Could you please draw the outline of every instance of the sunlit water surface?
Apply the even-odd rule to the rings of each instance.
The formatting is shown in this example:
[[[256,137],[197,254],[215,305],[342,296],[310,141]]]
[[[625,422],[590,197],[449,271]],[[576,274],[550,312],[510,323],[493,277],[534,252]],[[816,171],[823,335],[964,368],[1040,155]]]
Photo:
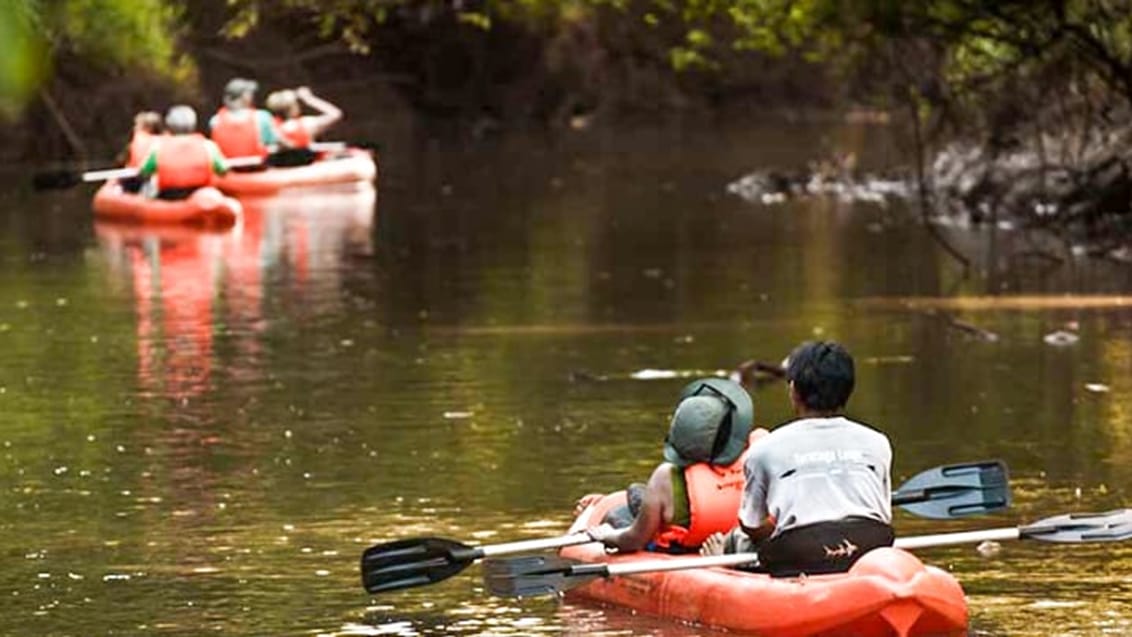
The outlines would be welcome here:
[[[371,543],[428,534],[481,543],[557,535],[567,526],[575,497],[642,479],[657,461],[669,412],[686,376],[730,370],[746,359],[778,361],[800,340],[821,336],[843,340],[857,356],[859,381],[849,412],[891,434],[898,480],[940,463],[998,457],[1010,464],[1017,504],[1009,514],[954,524],[897,517],[900,534],[1010,525],[1071,511],[1132,505],[1132,320],[1128,266],[1079,258],[1049,237],[945,228],[946,249],[903,204],[853,204],[830,198],[759,206],[726,194],[725,184],[755,168],[792,167],[835,149],[855,150],[865,166],[883,167],[895,155],[883,129],[775,126],[764,129],[671,129],[506,138],[459,145],[405,136],[384,149],[378,197],[368,191],[251,203],[243,224],[227,233],[153,232],[92,222],[88,190],[32,194],[13,176],[0,208],[0,489],[3,507],[0,635],[165,635],[714,634],[701,628],[553,599],[500,599],[485,593],[476,566],[440,584],[377,596],[366,595],[358,579],[358,555]],[[1060,546],[1021,542],[988,559],[968,547],[923,551],[927,561],[953,571],[969,593],[973,635],[1132,635],[1132,545]],[[769,427],[790,417],[782,386],[754,389],[757,422]],[[1071,345],[1049,345],[1043,337],[1060,329],[1078,337]]]

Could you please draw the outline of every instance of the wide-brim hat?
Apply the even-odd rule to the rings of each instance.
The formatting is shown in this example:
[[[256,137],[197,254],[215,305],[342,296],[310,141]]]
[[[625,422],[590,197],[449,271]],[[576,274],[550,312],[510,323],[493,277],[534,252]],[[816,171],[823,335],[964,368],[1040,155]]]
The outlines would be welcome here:
[[[680,467],[700,462],[714,462],[722,443],[719,436],[728,434],[723,431],[731,428],[731,409],[729,403],[723,398],[713,395],[696,395],[682,399],[674,412],[664,446],[663,454],[666,461]]]
[[[714,465],[729,465],[736,461],[746,448],[749,434],[753,426],[753,402],[749,393],[739,384],[727,379],[711,377],[696,380],[684,387],[679,395],[682,403],[689,398],[697,396],[710,396],[718,398],[725,406],[729,420],[720,423],[721,427],[729,425],[729,430],[723,432],[716,430],[715,435],[726,435],[726,441],[721,443],[722,447],[708,460]],[[668,443],[665,447],[665,459],[671,462]],[[672,454],[678,454],[674,448]]]

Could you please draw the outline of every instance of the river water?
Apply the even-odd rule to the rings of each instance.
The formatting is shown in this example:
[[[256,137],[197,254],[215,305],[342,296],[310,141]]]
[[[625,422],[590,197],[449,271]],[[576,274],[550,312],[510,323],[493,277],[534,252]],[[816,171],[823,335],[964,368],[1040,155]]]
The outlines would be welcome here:
[[[568,526],[575,497],[645,478],[656,461],[675,397],[689,376],[728,371],[747,359],[778,361],[798,342],[815,337],[840,339],[858,358],[858,387],[848,413],[889,433],[896,449],[895,481],[941,463],[1002,457],[1011,469],[1016,504],[1009,513],[958,522],[933,522],[898,514],[901,535],[1008,526],[1062,513],[1117,508],[1132,501],[1132,268],[1086,259],[1041,235],[940,228],[946,247],[903,204],[851,203],[828,197],[761,205],[727,194],[725,184],[758,167],[793,167],[835,149],[856,151],[864,166],[882,167],[897,155],[882,128],[785,124],[755,129],[698,127],[538,134],[456,143],[407,134],[387,144],[380,161],[379,192],[293,197],[252,205],[242,226],[222,234],[156,233],[94,223],[89,212],[90,190],[34,194],[13,174],[0,202],[0,463],[1,635],[159,635],[710,634],[704,629],[556,599],[499,599],[485,593],[477,566],[436,585],[370,597],[358,583],[358,556],[371,543],[428,534],[480,544],[557,535]],[[973,635],[1132,635],[1132,544],[1072,545],[1014,542],[987,559],[970,547],[923,550],[925,560],[954,572],[969,594]],[[772,426],[790,418],[782,385],[753,388],[757,424]],[[1049,344],[1044,337],[1060,330],[1072,344]]]

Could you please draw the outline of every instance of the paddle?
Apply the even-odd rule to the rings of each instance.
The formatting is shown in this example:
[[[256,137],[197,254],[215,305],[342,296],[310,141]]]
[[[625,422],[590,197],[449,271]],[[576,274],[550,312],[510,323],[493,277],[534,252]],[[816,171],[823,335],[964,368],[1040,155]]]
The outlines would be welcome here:
[[[81,172],[70,170],[61,170],[42,172],[33,175],[33,186],[34,190],[67,189],[79,184],[116,179],[126,179],[138,176],[139,168],[115,168]],[[225,160],[229,167],[243,167],[260,165],[264,160],[260,157],[234,157]]]
[[[345,150],[349,148],[355,148],[375,152],[380,151],[380,144],[373,141],[368,141],[357,140],[348,142],[341,141],[313,142],[309,147],[316,152],[331,152]]]
[[[361,561],[362,584],[368,592],[375,593],[434,583],[453,576],[478,559],[557,548],[590,542],[591,538],[584,532],[552,538],[474,547],[443,538],[415,538],[374,545],[364,551]],[[917,474],[893,494],[893,504],[925,517],[942,519],[989,512],[1006,508],[1011,504],[1006,467],[1002,461],[985,461],[941,466]]]
[[[400,540],[371,546],[364,551],[361,561],[363,585],[369,594],[429,584],[449,578],[481,558],[559,548],[593,541],[587,533],[581,532],[557,537],[474,547],[452,540],[431,537]]]
[[[988,513],[1009,508],[1011,501],[1006,464],[1001,461],[995,460],[939,466],[919,473],[902,484],[892,496],[892,504],[918,516],[933,519],[946,519]]]
[[[485,562],[485,581],[490,593],[501,596],[527,596],[559,593],[599,578],[646,573],[757,563],[758,553],[739,553],[727,555],[618,563],[584,563],[553,556],[530,556]],[[1061,543],[1113,542],[1132,538],[1132,509],[1121,509],[1102,513],[1076,513],[1050,517],[1028,525],[1016,527],[899,538],[894,542],[897,548],[910,549],[998,540],[1030,539]]]
[[[309,149],[288,149],[268,156],[266,160],[260,157],[242,157],[230,158],[226,160],[229,167],[242,167],[255,166],[265,162],[272,166],[297,166],[311,163],[314,153],[327,152],[340,152],[350,148],[359,148],[376,152],[378,146],[375,142],[338,142],[312,142]],[[137,176],[138,172],[136,168],[117,168],[82,172],[71,169],[65,169],[40,172],[33,175],[32,182],[34,190],[68,189],[79,184],[114,179],[126,179]]]
[[[309,147],[301,148],[282,148],[268,155],[264,163],[270,167],[296,167],[308,165],[319,160],[319,153],[340,153],[351,148],[359,148],[367,150],[372,150],[366,143],[350,144],[343,142],[312,142]],[[334,159],[333,154],[327,159]]]

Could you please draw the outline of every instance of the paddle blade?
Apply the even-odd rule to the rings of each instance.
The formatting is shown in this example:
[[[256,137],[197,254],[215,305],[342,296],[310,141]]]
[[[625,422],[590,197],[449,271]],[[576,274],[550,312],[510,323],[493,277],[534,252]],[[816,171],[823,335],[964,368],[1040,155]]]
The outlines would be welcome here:
[[[81,176],[77,172],[68,170],[57,170],[55,171],[42,172],[33,175],[32,182],[33,188],[38,191],[57,189],[65,189],[70,188],[82,182]]]
[[[363,586],[370,594],[430,584],[446,579],[458,573],[483,554],[476,549],[454,541],[441,538],[415,538],[374,545],[365,550],[361,559],[361,570]]]
[[[990,513],[1008,508],[1012,504],[1006,464],[999,460],[987,461],[946,465],[925,471],[905,482],[893,496],[893,504],[921,517],[936,519],[946,519]]]
[[[1122,541],[1132,538],[1132,509],[1120,509],[1101,513],[1072,513],[1047,518],[1019,528],[1020,538],[1063,543],[1106,542]]]
[[[510,597],[524,597],[557,594],[596,579],[600,575],[594,574],[571,575],[573,568],[578,562],[551,555],[539,555],[506,559],[484,560],[484,579],[486,587],[492,595]]]

